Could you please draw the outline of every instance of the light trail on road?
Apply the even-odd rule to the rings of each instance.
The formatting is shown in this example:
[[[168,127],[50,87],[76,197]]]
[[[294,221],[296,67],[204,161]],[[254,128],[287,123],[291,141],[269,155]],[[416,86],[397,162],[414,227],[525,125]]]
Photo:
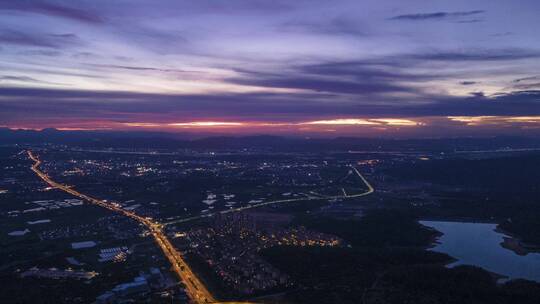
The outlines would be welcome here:
[[[185,285],[187,294],[194,303],[247,304],[255,304],[251,302],[218,302],[198,277],[193,272],[189,266],[185,261],[181,253],[175,249],[167,237],[163,232],[162,228],[166,225],[190,221],[212,216],[216,214],[224,214],[246,210],[274,204],[310,200],[323,200],[360,197],[368,195],[376,191],[373,187],[355,167],[351,166],[352,170],[358,175],[367,187],[367,191],[358,194],[350,195],[324,196],[308,196],[304,198],[299,198],[270,201],[252,205],[226,210],[211,214],[181,219],[164,223],[160,223],[138,215],[132,211],[125,210],[117,206],[106,201],[95,198],[77,191],[69,186],[59,183],[51,179],[47,174],[40,170],[41,160],[29,150],[27,151],[28,157],[35,163],[31,166],[31,170],[46,183],[50,186],[70,194],[92,204],[102,207],[130,218],[138,222],[148,228],[159,247],[172,265],[174,271]]]
[[[95,198],[79,192],[68,186],[59,183],[51,179],[47,174],[40,170],[41,160],[28,149],[27,153],[30,159],[34,161],[31,170],[46,183],[52,187],[63,191],[90,203],[107,209],[133,219],[148,228],[159,247],[172,265],[175,272],[185,285],[187,294],[194,303],[217,303],[217,301],[202,282],[193,272],[180,253],[173,246],[163,232],[161,224],[152,220],[138,215],[131,211],[125,210],[106,201]]]

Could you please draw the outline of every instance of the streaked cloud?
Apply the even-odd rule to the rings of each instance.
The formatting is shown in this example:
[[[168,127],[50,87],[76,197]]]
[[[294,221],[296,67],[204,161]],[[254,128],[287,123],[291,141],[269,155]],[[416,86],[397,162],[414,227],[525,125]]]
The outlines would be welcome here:
[[[407,20],[414,21],[431,20],[435,20],[448,18],[461,17],[466,17],[481,14],[485,12],[484,10],[473,10],[469,11],[465,11],[445,12],[423,13],[408,14],[398,15],[390,18],[390,20]]]
[[[0,4],[0,10],[9,11],[17,11],[23,13],[32,13],[64,18],[77,21],[89,23],[99,23],[103,22],[102,17],[98,14],[87,9],[80,9],[73,6],[74,2],[68,2],[70,5],[59,4],[57,0],[57,2],[41,0],[37,0],[35,1],[2,1]]]
[[[0,2],[0,109],[0,124],[21,127],[106,128],[196,131],[208,129],[253,132],[309,132],[313,131],[355,134],[366,132],[401,132],[413,135],[439,131],[480,130],[474,123],[521,132],[521,126],[533,127],[534,121],[519,119],[540,115],[540,85],[537,77],[540,66],[540,44],[533,31],[540,26],[539,1],[525,0],[520,2],[480,0],[474,3],[428,3],[422,0],[410,0],[405,7],[402,1],[304,1],[186,1],[131,1],[127,3],[100,1],[33,0]],[[499,117],[522,117],[514,120]]]
[[[357,37],[362,37],[367,35],[367,30],[361,26],[358,22],[342,17],[336,17],[323,23],[319,20],[307,21],[300,22],[295,20],[284,23],[278,26],[279,31],[291,32],[310,33],[322,35],[341,35]]]
[[[36,83],[41,82],[38,80],[30,77],[24,76],[19,76],[3,75],[5,76],[0,76],[0,82],[5,81],[24,82]]]
[[[531,125],[540,125],[540,116],[451,116],[447,117],[452,121],[464,123],[469,126],[476,126],[499,125],[518,125],[522,124]]]
[[[428,52],[411,56],[414,58],[420,60],[447,61],[480,61],[478,62],[487,61],[505,61],[529,59],[536,58],[540,58],[540,49],[536,50],[532,49],[506,48],[508,49],[483,49],[456,51]]]
[[[72,34],[62,34],[32,33],[13,30],[0,30],[0,43],[4,45],[13,45],[33,47],[51,48],[56,49],[68,46],[78,45],[80,42],[77,36]]]

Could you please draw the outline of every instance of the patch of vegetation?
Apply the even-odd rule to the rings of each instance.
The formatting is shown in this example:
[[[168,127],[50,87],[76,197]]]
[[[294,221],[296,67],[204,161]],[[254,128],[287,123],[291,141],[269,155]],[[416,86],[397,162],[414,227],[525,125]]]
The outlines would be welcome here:
[[[540,303],[540,284],[523,280],[511,281],[502,285],[497,285],[491,274],[479,268],[471,266],[460,266],[452,268],[428,265],[395,268],[386,273],[376,282],[371,290],[364,297],[365,304],[385,303],[389,304],[414,303],[422,304],[433,303],[462,304],[469,303],[500,303],[519,303],[524,304],[531,303]]]
[[[190,266],[194,273],[197,273],[199,278],[204,282],[204,284],[212,294],[216,296],[217,299],[226,300],[238,299],[242,296],[237,292],[235,292],[233,288],[225,283],[203,259],[199,256],[195,254],[187,253],[185,256],[186,261]]]
[[[392,267],[403,265],[431,263],[443,264],[449,261],[449,257],[446,255],[414,248],[374,249],[341,248],[321,247],[275,247],[262,251],[263,257],[281,270],[289,274],[297,286],[297,291],[289,295],[291,301],[295,303],[359,303],[359,299],[363,294],[375,281],[379,274]]]
[[[510,281],[502,285],[497,285],[495,276],[480,268],[469,266],[450,268],[444,266],[452,259],[447,255],[426,250],[426,245],[430,244],[437,232],[420,225],[412,214],[405,211],[387,210],[374,210],[368,212],[361,220],[341,220],[324,217],[305,216],[296,219],[294,224],[302,224],[311,229],[340,236],[353,247],[277,247],[263,250],[262,255],[272,264],[291,276],[296,285],[296,290],[286,295],[292,303],[348,303],[391,304],[396,303],[443,304],[473,303],[477,304],[540,303],[540,284],[523,280]]]
[[[296,291],[289,294],[290,300],[295,303],[359,303],[364,293],[370,288],[380,275],[395,267],[400,267],[405,265],[434,264],[441,267],[452,259],[447,255],[424,250],[425,246],[429,245],[437,232],[419,224],[414,216],[406,212],[393,210],[372,210],[359,220],[341,220],[327,217],[305,216],[299,217],[294,220],[293,225],[304,225],[309,229],[336,235],[344,239],[351,247],[276,247],[264,250],[261,253],[268,261],[281,270],[290,275],[292,279],[297,285]]]
[[[411,180],[417,180],[440,184],[472,189],[486,189],[493,192],[502,193],[523,193],[538,194],[540,191],[540,186],[537,181],[540,179],[540,171],[537,169],[540,164],[540,155],[536,153],[530,154],[483,159],[466,159],[460,158],[426,161],[409,163],[389,169],[387,173],[397,178]]]
[[[331,234],[341,237],[354,247],[398,247],[427,246],[432,243],[434,237],[438,235],[437,232],[418,223],[416,217],[409,212],[394,210],[371,210],[366,213],[366,215],[359,220],[343,220],[326,217],[321,217],[305,216],[297,218],[294,222],[295,225],[302,225],[309,229]]]
[[[540,247],[540,206],[533,210],[527,209],[504,221],[498,226],[503,229],[517,235],[527,244],[535,245]]]

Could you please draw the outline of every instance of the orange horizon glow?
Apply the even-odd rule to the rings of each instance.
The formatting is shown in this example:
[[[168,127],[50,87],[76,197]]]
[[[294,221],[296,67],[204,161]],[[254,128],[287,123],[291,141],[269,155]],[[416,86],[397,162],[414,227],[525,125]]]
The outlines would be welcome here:
[[[303,122],[269,122],[247,121],[243,122],[233,121],[197,121],[168,123],[125,123],[125,125],[133,127],[171,127],[194,128],[230,127],[291,127],[314,126],[418,126],[423,125],[423,122],[407,119],[385,118],[370,119],[358,118],[340,118],[336,119],[307,121]]]
[[[373,122],[366,119],[347,118],[343,118],[341,119],[323,120],[311,121],[299,123],[301,125],[375,125],[379,124],[377,122]]]
[[[452,121],[457,122],[464,123],[468,126],[496,125],[513,124],[540,124],[540,116],[448,116],[447,118]]]
[[[55,128],[61,131],[119,130],[146,129],[169,131],[177,129],[185,130],[210,131],[215,130],[219,131],[236,130],[246,133],[253,132],[320,132],[363,131],[383,132],[388,130],[411,129],[420,128],[428,126],[453,126],[457,124],[467,127],[480,127],[484,126],[499,127],[519,126],[523,128],[540,126],[540,116],[445,116],[440,117],[390,118],[339,118],[299,121],[285,121],[281,122],[263,121],[206,120],[171,122],[135,122],[95,121],[63,122],[59,123],[54,121],[40,122],[33,122],[28,124],[8,125],[0,125],[3,127],[15,130],[42,130],[46,128]]]
[[[193,122],[173,123],[171,123],[166,124],[167,126],[178,127],[229,127],[233,126],[235,127],[239,126],[243,126],[246,124],[242,122],[230,122],[210,121],[197,121]]]
[[[370,119],[370,121],[381,122],[387,124],[385,125],[394,126],[415,126],[422,125],[425,123],[412,120],[406,119],[382,118],[384,119]]]

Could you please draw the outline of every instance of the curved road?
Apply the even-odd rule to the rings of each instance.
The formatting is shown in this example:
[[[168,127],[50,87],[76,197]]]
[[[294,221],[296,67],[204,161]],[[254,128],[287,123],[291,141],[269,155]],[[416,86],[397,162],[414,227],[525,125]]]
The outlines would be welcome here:
[[[168,225],[182,223],[200,219],[213,216],[219,214],[224,214],[242,211],[246,210],[274,204],[295,202],[302,201],[328,200],[335,199],[340,199],[355,198],[365,196],[370,194],[374,192],[375,190],[369,182],[365,178],[354,166],[350,166],[353,171],[358,175],[367,188],[366,191],[361,193],[352,195],[347,195],[344,191],[344,195],[328,196],[311,196],[300,198],[277,200],[269,201],[257,204],[250,205],[221,211],[207,214],[174,220],[162,223],[164,225]]]
[[[191,300],[195,303],[225,303],[229,304],[242,303],[246,304],[250,302],[218,302],[201,281],[193,272],[182,256],[180,252],[175,249],[165,234],[162,229],[164,225],[190,221],[214,215],[215,213],[172,221],[162,224],[151,219],[140,216],[133,212],[125,210],[110,203],[87,195],[77,191],[69,186],[57,182],[51,179],[47,174],[40,170],[41,160],[28,149],[27,153],[30,159],[34,161],[31,170],[46,183],[52,187],[63,191],[79,198],[89,203],[102,207],[130,218],[145,226],[150,232],[164,254],[172,265],[174,270],[186,287],[186,291]],[[223,214],[241,211],[273,204],[284,203],[306,200],[324,200],[340,198],[351,198],[369,195],[375,191],[371,185],[354,166],[350,166],[362,180],[367,187],[367,191],[359,194],[351,195],[346,194],[337,196],[310,197],[270,201],[258,204],[231,209],[222,211],[218,213]]]
[[[103,200],[97,199],[79,192],[68,186],[58,183],[53,180],[45,173],[39,169],[41,162],[38,157],[34,155],[31,151],[27,151],[28,155],[34,162],[31,168],[42,180],[52,187],[63,191],[90,203],[110,210],[133,219],[146,227],[150,231],[156,242],[167,258],[172,265],[174,270],[185,285],[188,296],[196,303],[216,303],[217,301],[208,290],[206,287],[194,273],[182,257],[181,253],[176,250],[162,231],[162,225],[152,220],[138,215],[131,211],[125,210]]]

